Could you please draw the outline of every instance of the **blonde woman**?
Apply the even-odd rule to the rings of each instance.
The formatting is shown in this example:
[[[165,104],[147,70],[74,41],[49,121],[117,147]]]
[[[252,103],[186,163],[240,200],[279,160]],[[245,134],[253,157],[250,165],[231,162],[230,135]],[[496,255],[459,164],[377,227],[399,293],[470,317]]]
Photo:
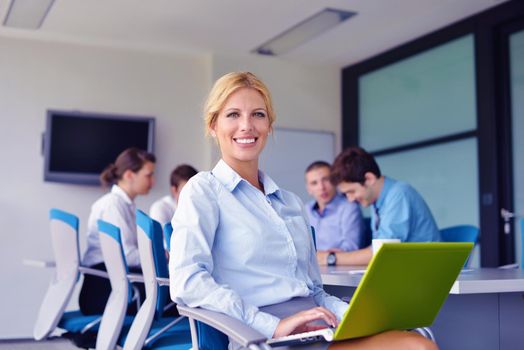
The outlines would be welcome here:
[[[243,72],[226,74],[216,82],[209,95],[205,108],[206,131],[216,140],[221,152],[221,159],[212,171],[199,173],[190,180],[182,192],[172,223],[174,228],[170,263],[171,295],[175,302],[222,312],[244,322],[270,338],[336,325],[347,308],[347,304],[323,291],[311,235],[303,204],[295,194],[282,189],[266,174],[259,170],[259,158],[276,118],[268,89],[254,74]],[[436,345],[417,334],[403,331],[391,331],[360,339],[330,344],[317,344],[320,348],[337,347],[348,349],[437,349]]]

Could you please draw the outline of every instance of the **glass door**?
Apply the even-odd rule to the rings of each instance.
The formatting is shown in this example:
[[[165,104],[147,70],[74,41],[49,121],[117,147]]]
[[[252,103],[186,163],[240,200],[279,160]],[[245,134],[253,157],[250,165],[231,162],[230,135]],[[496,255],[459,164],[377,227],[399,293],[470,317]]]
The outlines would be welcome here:
[[[524,28],[509,35],[509,48],[510,70],[509,68],[510,103],[512,138],[513,189],[513,201],[515,217],[515,241],[517,262],[522,266],[522,230],[521,220],[524,220]]]
[[[524,20],[504,26],[501,31],[501,48],[500,52],[502,56],[501,63],[502,83],[501,132],[499,136],[501,167],[501,177],[503,181],[502,185],[504,198],[501,202],[501,218],[504,223],[503,234],[514,241],[515,262],[522,266],[523,262],[523,245],[521,220],[524,220]]]

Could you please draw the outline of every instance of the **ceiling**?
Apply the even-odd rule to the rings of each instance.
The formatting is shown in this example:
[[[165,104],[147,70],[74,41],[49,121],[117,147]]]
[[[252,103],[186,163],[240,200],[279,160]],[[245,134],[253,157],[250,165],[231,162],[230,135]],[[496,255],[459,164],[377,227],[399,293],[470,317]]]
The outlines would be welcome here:
[[[56,0],[42,27],[36,31],[10,28],[0,25],[0,37],[28,38],[32,39],[153,51],[206,54],[249,55],[253,49],[310,16],[327,7],[355,11],[357,15],[280,57],[287,60],[310,64],[334,65],[341,67],[355,63],[491,7],[507,0]],[[0,0],[0,19],[2,24],[11,0]]]

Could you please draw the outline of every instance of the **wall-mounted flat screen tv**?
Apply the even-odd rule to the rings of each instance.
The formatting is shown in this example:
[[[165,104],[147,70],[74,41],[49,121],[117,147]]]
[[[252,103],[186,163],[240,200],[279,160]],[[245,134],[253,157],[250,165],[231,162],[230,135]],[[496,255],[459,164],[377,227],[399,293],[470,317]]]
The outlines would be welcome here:
[[[71,111],[48,110],[46,129],[44,136],[44,181],[61,182],[83,184],[100,184],[99,176],[105,167],[114,161],[119,154],[128,147],[136,147],[152,152],[154,151],[154,135],[155,119],[151,117],[127,116],[97,113],[90,113]]]

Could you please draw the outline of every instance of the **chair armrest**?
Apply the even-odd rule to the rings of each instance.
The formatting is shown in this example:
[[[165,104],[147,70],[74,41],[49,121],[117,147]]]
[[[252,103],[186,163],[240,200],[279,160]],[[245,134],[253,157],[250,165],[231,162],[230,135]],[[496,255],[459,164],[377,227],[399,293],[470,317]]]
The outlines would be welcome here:
[[[265,343],[267,339],[265,336],[251,327],[236,319],[224,314],[200,308],[192,308],[178,304],[177,307],[179,311],[180,315],[187,316],[187,317],[204,323],[220,331],[242,346],[247,347],[253,344]]]
[[[157,277],[156,279],[159,285],[162,286],[169,286],[170,283],[169,278],[161,277]]]
[[[32,259],[24,259],[23,262],[24,265],[35,267],[44,268],[54,268],[56,265],[54,261],[48,261]]]
[[[144,278],[142,274],[132,273],[126,275],[129,281],[132,282],[144,282]]]
[[[32,259],[24,259],[23,262],[24,265],[42,268],[52,268],[56,267],[56,263],[53,261],[48,261]],[[101,277],[105,278],[109,278],[107,272],[100,270],[99,270],[84,266],[79,266],[78,270],[82,273]]]
[[[102,270],[94,269],[89,267],[83,266],[79,266],[78,270],[82,273],[96,276],[106,278],[108,279],[109,278],[107,272]]]

